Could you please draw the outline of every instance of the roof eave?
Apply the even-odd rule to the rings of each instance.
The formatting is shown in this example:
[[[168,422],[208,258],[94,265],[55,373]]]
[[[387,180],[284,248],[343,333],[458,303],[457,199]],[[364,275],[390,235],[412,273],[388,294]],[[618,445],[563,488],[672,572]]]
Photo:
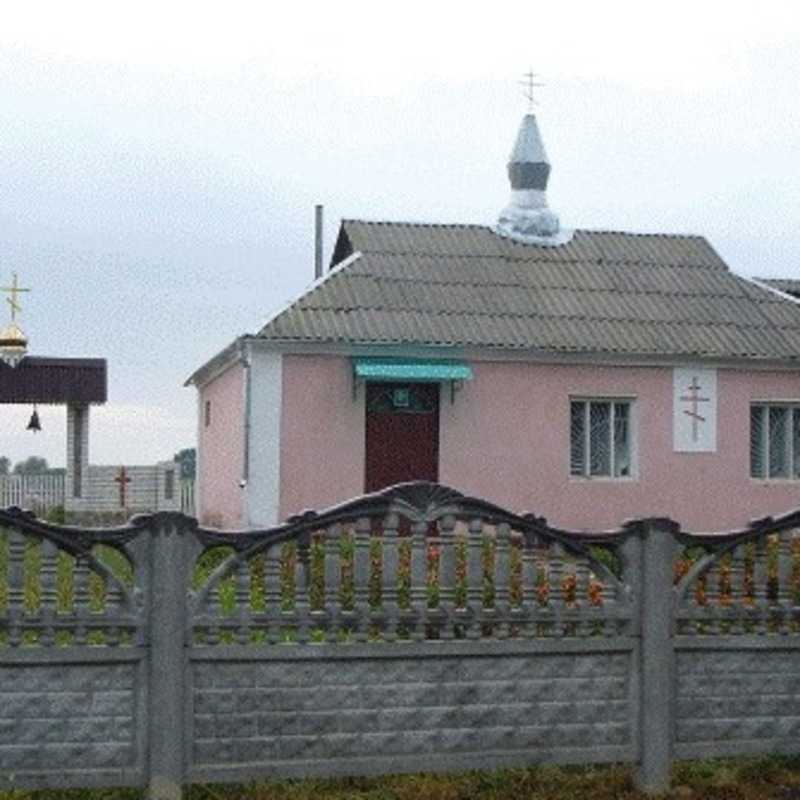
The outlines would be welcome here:
[[[797,358],[788,357],[685,353],[664,353],[566,350],[526,347],[507,347],[453,344],[442,344],[369,342],[319,341],[284,339],[252,338],[252,344],[261,348],[288,354],[311,354],[344,356],[397,355],[468,358],[479,361],[526,361],[542,363],[584,364],[612,366],[670,367],[689,364],[701,364],[735,369],[780,370],[800,370],[800,353]]]
[[[223,372],[239,359],[243,343],[254,338],[251,334],[245,334],[238,337],[192,373],[183,383],[184,387],[195,385],[198,389]]]

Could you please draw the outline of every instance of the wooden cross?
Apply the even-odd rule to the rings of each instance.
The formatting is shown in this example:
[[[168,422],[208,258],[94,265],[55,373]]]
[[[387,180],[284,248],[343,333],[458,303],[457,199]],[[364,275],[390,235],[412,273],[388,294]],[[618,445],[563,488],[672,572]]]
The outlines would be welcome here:
[[[12,285],[8,287],[0,287],[0,291],[7,293],[11,296],[6,298],[6,302],[11,306],[11,319],[12,323],[15,322],[17,312],[22,311],[18,301],[18,294],[25,292],[29,292],[30,288],[24,288],[19,286],[17,273],[13,273],[13,278]]]
[[[692,404],[691,410],[684,409],[683,413],[692,419],[692,441],[697,443],[698,437],[698,426],[700,422],[705,422],[706,418],[699,413],[699,404],[710,401],[709,397],[702,397],[698,395],[701,389],[696,376],[692,378],[692,384],[688,387],[689,395],[682,395],[679,399],[684,402],[688,402]]]
[[[119,498],[120,508],[126,508],[126,485],[131,482],[131,478],[127,474],[125,467],[122,465],[119,469],[118,475],[113,480],[119,484]]]

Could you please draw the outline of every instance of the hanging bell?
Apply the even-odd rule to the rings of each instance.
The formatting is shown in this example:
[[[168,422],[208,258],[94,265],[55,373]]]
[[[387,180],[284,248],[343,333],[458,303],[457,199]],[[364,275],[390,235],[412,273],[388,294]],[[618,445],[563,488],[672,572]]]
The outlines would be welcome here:
[[[26,429],[35,432],[41,431],[41,426],[39,417],[38,412],[35,406]]]

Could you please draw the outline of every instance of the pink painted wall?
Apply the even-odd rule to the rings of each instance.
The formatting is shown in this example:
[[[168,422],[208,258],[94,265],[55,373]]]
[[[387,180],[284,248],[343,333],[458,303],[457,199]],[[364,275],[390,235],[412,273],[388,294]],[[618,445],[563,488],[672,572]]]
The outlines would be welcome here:
[[[628,517],[668,515],[690,530],[717,530],[738,527],[755,517],[780,513],[800,505],[800,482],[752,480],[749,475],[749,407],[752,400],[800,399],[800,374],[720,370],[718,374],[718,443],[717,453],[674,453],[672,438],[672,369],[540,365],[504,362],[473,362],[474,380],[466,382],[451,405],[449,389],[442,392],[440,431],[440,481],[464,492],[477,495],[512,509],[545,515],[553,525],[570,528],[598,529],[615,527]],[[350,360],[337,357],[287,356],[284,363],[281,487],[281,516],[342,501],[364,491],[364,420],[363,387],[355,404],[351,395]],[[635,440],[638,453],[636,478],[620,480],[572,478],[569,474],[569,398],[573,396],[629,396],[635,398]]]
[[[244,419],[243,415],[244,395],[243,389],[244,371],[241,365],[236,363],[203,387],[200,392],[199,444],[200,448],[199,482],[200,499],[199,518],[203,524],[229,528],[241,527],[243,520],[243,494],[239,484],[241,478],[244,453]],[[211,424],[206,428],[204,418],[206,400],[211,402]]]
[[[744,526],[751,518],[783,512],[800,504],[800,482],[751,480],[749,473],[750,401],[761,399],[800,399],[800,375],[718,370],[718,429],[717,453],[673,453],[672,370],[655,368],[606,368],[483,362],[473,364],[474,380],[467,384],[452,406],[447,399],[442,405],[440,480],[461,490],[483,496],[510,508],[544,514],[553,525],[575,528],[613,528],[628,517],[666,515],[692,530],[715,530]],[[569,475],[569,396],[617,396],[635,397],[638,467],[634,480],[578,479]]]
[[[281,419],[280,508],[281,519],[308,508],[320,509],[364,493],[364,467],[365,419],[363,388],[354,402],[352,395],[352,361],[341,357],[285,355],[283,359],[282,411]]]

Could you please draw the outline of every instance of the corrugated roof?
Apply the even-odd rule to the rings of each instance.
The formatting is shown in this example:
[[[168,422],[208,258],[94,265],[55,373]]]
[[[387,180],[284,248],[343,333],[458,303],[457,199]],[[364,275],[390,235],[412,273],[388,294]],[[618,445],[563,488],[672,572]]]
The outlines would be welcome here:
[[[793,359],[800,357],[800,306],[733,274],[703,237],[590,231],[577,231],[569,242],[558,247],[524,244],[499,236],[484,226],[343,221],[335,254],[337,262],[356,251],[362,255],[333,273],[263,327],[257,336],[270,340],[329,343],[446,345],[581,352]]]

